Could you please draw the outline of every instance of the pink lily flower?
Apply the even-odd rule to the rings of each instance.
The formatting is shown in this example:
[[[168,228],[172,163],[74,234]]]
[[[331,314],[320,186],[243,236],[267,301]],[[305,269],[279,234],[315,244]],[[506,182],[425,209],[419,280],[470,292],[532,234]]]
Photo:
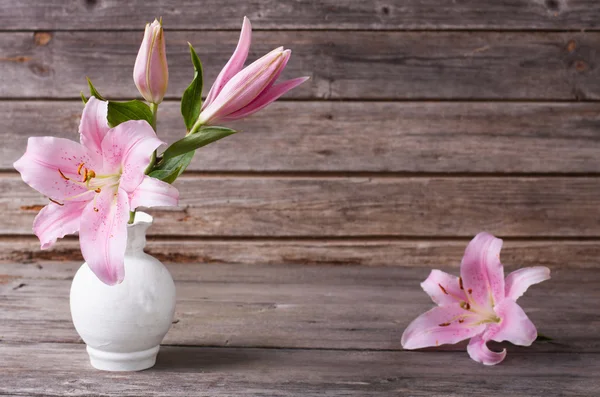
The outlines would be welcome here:
[[[139,91],[146,100],[151,103],[157,104],[161,103],[168,87],[168,68],[166,56],[166,47],[162,23],[155,19],[153,23],[146,25],[144,36],[134,65],[133,76],[134,82]]]
[[[291,55],[291,51],[278,47],[242,70],[244,64],[247,58],[251,40],[251,23],[245,16],[238,44],[232,56],[220,73],[212,86],[204,103],[198,121],[201,125],[216,124],[220,122],[239,119],[250,115],[262,109],[287,92],[306,81],[310,77],[302,77],[274,84],[284,69]]]
[[[178,202],[178,190],[168,184],[145,175],[145,170],[155,149],[162,145],[151,126],[145,121],[127,121],[110,130],[107,124],[107,103],[91,97],[85,106],[79,128],[81,144],[67,139],[51,137],[29,137],[26,153],[13,164],[26,183],[50,199],[50,203],[41,210],[34,220],[33,230],[40,240],[42,249],[48,248],[65,235],[79,231],[80,243],[83,256],[91,269],[101,281],[109,285],[120,283],[124,278],[124,256],[126,247],[129,212],[140,206],[176,206]]]
[[[486,344],[490,339],[497,342],[508,341],[516,345],[527,346],[531,345],[537,336],[536,328],[516,301],[531,285],[539,283],[550,278],[550,271],[546,266],[523,268],[511,273],[505,280],[503,268],[499,256],[503,241],[487,233],[479,233],[468,245],[461,263],[460,278],[438,270],[433,270],[421,286],[438,306],[421,315],[412,322],[403,333],[401,341],[403,347],[410,350],[446,344],[452,344],[471,338],[467,351],[472,359],[486,365],[494,365],[499,363],[506,357],[506,349],[500,352],[491,351]]]

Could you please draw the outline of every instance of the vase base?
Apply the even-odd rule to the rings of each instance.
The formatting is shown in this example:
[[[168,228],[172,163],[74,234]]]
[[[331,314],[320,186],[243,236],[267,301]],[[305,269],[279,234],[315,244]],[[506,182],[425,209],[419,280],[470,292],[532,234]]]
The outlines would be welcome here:
[[[141,371],[152,367],[155,365],[156,359],[160,346],[156,346],[147,350],[135,352],[126,352],[122,353],[116,352],[108,352],[100,350],[87,346],[87,351],[89,355],[91,365],[95,368],[100,370],[117,372],[118,371]]]

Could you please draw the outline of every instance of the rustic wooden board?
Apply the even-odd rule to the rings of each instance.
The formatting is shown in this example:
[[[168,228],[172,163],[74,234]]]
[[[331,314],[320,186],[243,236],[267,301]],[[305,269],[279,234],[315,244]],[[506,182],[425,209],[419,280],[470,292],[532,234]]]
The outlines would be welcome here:
[[[483,0],[465,0],[458,2],[450,0],[390,0],[383,2],[352,0],[291,1],[271,0],[262,1],[252,0],[190,0],[167,3],[157,0],[141,0],[122,2],[115,0],[91,0],[66,3],[58,0],[46,1],[42,3],[31,0],[15,2],[4,0],[0,2],[0,24],[4,30],[76,29],[87,30],[138,29],[156,16],[162,16],[168,29],[238,29],[242,15],[247,15],[258,29],[359,29],[380,30],[413,29],[513,29],[525,30],[546,29],[597,29],[600,18],[600,10],[594,0],[544,1],[515,0],[511,1]]]
[[[249,396],[370,396],[393,395],[428,396],[589,396],[596,395],[600,386],[596,376],[600,368],[600,354],[538,354],[522,353],[510,354],[503,364],[492,369],[473,362],[464,353],[442,352],[435,353],[266,349],[200,348],[162,347],[156,368],[136,373],[111,373],[96,371],[89,366],[83,346],[68,344],[44,344],[16,345],[2,343],[0,347],[0,395],[73,396],[91,395],[98,396]]]
[[[246,347],[344,349],[374,349],[401,350],[400,340],[402,332],[411,320],[434,305],[418,285],[429,273],[429,268],[344,266],[238,265],[168,264],[177,285],[178,300],[174,325],[163,343],[171,345]],[[71,279],[80,264],[79,263],[44,264],[41,269],[34,265],[2,264],[0,270],[4,281],[0,286],[0,339],[9,343],[54,342],[72,343],[80,341],[71,323],[68,302]],[[552,343],[537,343],[528,348],[506,345],[510,353],[525,351],[533,353],[550,352],[600,352],[600,337],[597,327],[600,322],[600,311],[596,305],[580,303],[599,301],[600,292],[596,287],[600,281],[598,269],[553,268],[551,280],[533,287],[519,301],[541,333],[553,338]],[[464,351],[464,345],[450,345],[439,349]],[[458,269],[442,268],[456,274]],[[507,272],[516,267],[507,267]]]
[[[500,236],[515,237],[545,236],[560,237],[599,237],[600,230],[600,179],[593,177],[565,178],[561,177],[375,177],[245,176],[214,175],[201,177],[185,177],[175,182],[181,193],[180,208],[151,209],[157,223],[151,230],[153,235],[220,236],[299,236],[312,237],[335,236],[440,236],[471,237],[483,229]],[[32,221],[40,207],[49,202],[12,174],[2,178],[0,185],[0,211],[3,215],[0,234],[30,234]]]
[[[180,238],[174,239],[167,237],[150,237],[146,251],[163,261],[184,264],[202,263],[207,264],[226,264],[251,265],[255,264],[276,265],[284,264],[303,265],[337,265],[433,267],[458,265],[469,239],[452,240],[436,239],[414,239],[402,240],[386,238],[371,239],[357,238],[335,240],[319,239],[246,239]],[[505,242],[502,252],[504,262],[526,266],[544,265],[553,268],[597,268],[600,255],[600,240],[576,241],[551,239],[538,241],[512,239]],[[36,237],[16,236],[0,238],[0,263],[28,263],[46,266],[47,261],[82,261],[78,240],[75,236],[61,240],[51,249],[41,251]]]
[[[241,133],[200,150],[188,170],[200,171],[280,171],[309,172],[316,171],[339,172],[450,172],[473,173],[483,172],[514,173],[600,173],[600,140],[597,135],[600,124],[600,103],[570,103],[374,102],[277,102],[256,116],[230,125]],[[0,169],[12,169],[12,163],[24,153],[28,136],[48,135],[76,139],[82,107],[81,101],[15,101],[2,103],[0,138],[4,144],[0,147]],[[165,102],[159,109],[159,137],[168,142],[173,142],[183,136],[185,130],[179,108],[179,102]]]
[[[295,51],[283,77],[311,76],[311,80],[289,94],[290,98],[345,99],[510,99],[567,100],[600,98],[600,69],[593,66],[599,63],[600,33],[513,33],[483,32],[476,34],[465,32],[358,32],[281,31],[277,32],[257,32],[253,39],[251,60],[277,46],[286,45]],[[101,91],[110,97],[132,97],[138,93],[130,77],[142,35],[140,31],[126,32],[6,32],[0,34],[0,97],[19,98],[78,98],[81,90],[85,89],[85,76],[91,77]],[[238,32],[167,32],[170,79],[168,95],[173,98],[180,95],[193,77],[187,42],[193,43],[205,65],[206,91],[230,55],[237,40]]]

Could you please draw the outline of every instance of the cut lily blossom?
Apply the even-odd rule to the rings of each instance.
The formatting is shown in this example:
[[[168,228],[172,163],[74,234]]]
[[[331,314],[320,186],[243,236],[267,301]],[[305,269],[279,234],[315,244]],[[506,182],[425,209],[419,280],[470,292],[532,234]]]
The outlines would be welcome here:
[[[424,290],[438,306],[415,319],[402,334],[402,346],[406,349],[416,349],[445,344],[453,344],[471,337],[467,350],[472,359],[486,365],[494,365],[499,363],[506,357],[506,350],[499,352],[491,351],[486,344],[490,340],[498,342],[507,341],[517,345],[530,346],[537,337],[537,329],[516,301],[530,286],[550,278],[550,270],[545,267],[537,267],[523,268],[512,273],[505,280],[503,268],[499,256],[503,241],[487,233],[480,233],[468,244],[461,265],[459,278],[438,270],[433,270],[429,276],[421,285]]]
[[[204,125],[214,125],[220,122],[239,119],[250,115],[262,109],[290,90],[305,82],[309,77],[301,77],[275,84],[275,82],[284,69],[291,55],[291,51],[279,47],[268,53],[245,68],[243,66],[247,58],[251,40],[251,25],[248,19],[244,18],[243,24],[238,44],[232,56],[220,73],[214,83],[202,107],[198,123]]]
[[[124,256],[126,247],[129,212],[139,207],[174,206],[178,204],[178,190],[166,183],[145,175],[152,153],[162,144],[147,121],[127,121],[110,130],[107,124],[107,103],[91,97],[85,106],[79,128],[81,144],[67,139],[51,137],[29,137],[26,153],[14,165],[26,183],[49,198],[51,202],[41,210],[34,221],[33,230],[40,240],[42,250],[51,247],[58,238],[79,231],[82,254],[91,269],[101,281],[109,285],[120,283],[124,278]]]
[[[157,104],[161,103],[166,92],[168,84],[168,69],[166,55],[166,49],[163,28],[161,22],[155,19],[152,24],[147,24],[145,30],[144,37],[137,56],[134,67],[133,76],[134,82],[139,91],[146,100],[151,103]]]

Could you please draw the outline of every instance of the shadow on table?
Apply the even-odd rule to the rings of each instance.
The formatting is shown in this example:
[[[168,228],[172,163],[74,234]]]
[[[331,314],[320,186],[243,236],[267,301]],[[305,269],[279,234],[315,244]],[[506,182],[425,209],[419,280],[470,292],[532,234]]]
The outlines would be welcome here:
[[[168,371],[175,370],[179,371],[200,372],[245,367],[251,362],[260,360],[260,355],[256,349],[230,349],[207,347],[191,347],[169,346],[162,346],[158,356],[156,364],[152,370],[157,371]]]

